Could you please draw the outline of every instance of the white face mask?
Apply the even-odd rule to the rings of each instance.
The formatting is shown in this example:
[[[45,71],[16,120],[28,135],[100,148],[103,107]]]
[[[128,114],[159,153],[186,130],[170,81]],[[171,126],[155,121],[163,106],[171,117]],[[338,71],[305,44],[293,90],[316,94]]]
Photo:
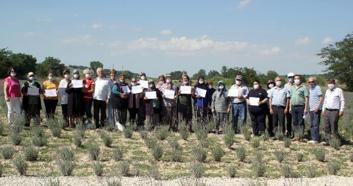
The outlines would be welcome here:
[[[53,78],[53,76],[48,76],[48,80],[52,80]]]
[[[170,83],[171,81],[172,80],[168,79],[167,78],[166,83]]]
[[[219,87],[220,90],[224,89],[224,87],[225,86],[221,85]]]
[[[204,80],[199,80],[199,84],[203,84],[204,82]]]
[[[153,87],[152,83],[150,86],[149,84],[149,88],[153,88]]]
[[[296,85],[300,85],[301,81],[299,79],[295,79],[294,82]]]
[[[269,87],[270,89],[274,87],[274,85],[273,84],[269,84]]]
[[[78,80],[79,76],[78,74],[74,74],[73,76],[76,80],[77,78]]]
[[[260,87],[258,86],[260,85],[257,84],[253,85],[253,87],[254,89],[258,89]]]
[[[69,79],[70,77],[70,75],[66,74],[64,76],[65,79]]]
[[[276,81],[276,86],[279,87],[282,85],[282,81]]]
[[[11,72],[10,75],[11,77],[15,77],[16,75],[16,73],[15,72]]]
[[[85,78],[90,79],[91,77],[91,75],[89,74],[85,74]]]
[[[121,83],[126,82],[122,79],[119,79],[119,80]]]
[[[241,81],[237,80],[236,81],[236,85],[240,86],[241,85]]]
[[[145,80],[147,78],[145,76],[141,76],[141,80]]]
[[[32,76],[28,78],[30,79],[28,80],[32,80],[30,81],[34,80],[34,76]]]
[[[334,89],[335,88],[335,84],[329,84],[327,85],[330,90]]]

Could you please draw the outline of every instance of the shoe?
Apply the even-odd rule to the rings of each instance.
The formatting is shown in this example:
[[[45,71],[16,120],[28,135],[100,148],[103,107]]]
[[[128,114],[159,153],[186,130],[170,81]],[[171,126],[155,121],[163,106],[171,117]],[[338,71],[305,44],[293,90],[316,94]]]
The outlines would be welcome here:
[[[313,140],[309,140],[308,143],[311,144],[318,144],[318,141]]]

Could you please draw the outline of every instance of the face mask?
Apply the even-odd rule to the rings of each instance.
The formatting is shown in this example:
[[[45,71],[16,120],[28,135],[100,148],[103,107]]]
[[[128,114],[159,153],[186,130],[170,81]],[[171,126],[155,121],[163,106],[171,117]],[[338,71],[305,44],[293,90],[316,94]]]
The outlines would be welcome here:
[[[220,90],[224,89],[224,87],[225,86],[221,85],[219,87]]]
[[[253,85],[253,87],[254,89],[258,89],[260,87],[258,86],[260,85],[257,84]]]
[[[64,76],[65,79],[69,79],[70,77],[70,75],[66,74]]]
[[[34,76],[32,76],[30,77],[29,78],[30,81],[34,80]]]
[[[166,83],[170,83],[171,81],[172,80],[168,79],[167,78]]]
[[[133,82],[132,83],[131,81],[131,85],[134,86],[137,84]]]
[[[153,87],[152,83],[150,86],[149,84],[149,88],[153,88]]]
[[[185,85],[188,84],[188,81],[183,81],[184,86]]]
[[[199,80],[199,84],[203,84],[204,82],[204,80]]]
[[[11,72],[10,75],[11,77],[15,77],[16,75],[16,73],[15,72]]]
[[[296,85],[300,85],[301,81],[299,79],[295,79],[294,82]]]
[[[335,84],[328,84],[328,88],[331,90],[333,90],[335,88]]]
[[[53,76],[48,76],[48,80],[52,80],[53,78]]]
[[[273,84],[269,84],[268,86],[270,89],[274,87],[274,85]]]
[[[88,79],[92,78],[91,77],[91,75],[89,74],[85,74],[85,77]]]
[[[288,78],[288,81],[291,83],[293,83],[294,79],[292,78]]]
[[[73,78],[74,77],[76,79],[80,78],[79,77],[79,75],[78,74],[74,74]]]
[[[210,88],[208,89],[212,89],[212,85],[207,86]]]
[[[241,85],[241,81],[237,80],[236,81],[236,85],[240,86]]]
[[[282,83],[281,81],[276,81],[276,86],[279,87],[283,84]]]
[[[122,83],[126,80],[121,79],[118,80]]]
[[[147,78],[145,76],[141,76],[141,80],[145,80]]]

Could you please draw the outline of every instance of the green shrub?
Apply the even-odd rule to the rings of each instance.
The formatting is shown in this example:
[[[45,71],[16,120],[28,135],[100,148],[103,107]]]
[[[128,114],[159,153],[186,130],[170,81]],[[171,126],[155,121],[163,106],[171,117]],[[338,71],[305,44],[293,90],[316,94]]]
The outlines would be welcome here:
[[[4,146],[1,150],[1,153],[4,159],[11,159],[15,153],[15,149],[13,147],[7,146],[5,148]]]
[[[276,150],[274,153],[275,156],[278,162],[280,163],[284,160],[285,156],[285,153],[281,150]]]
[[[89,144],[87,149],[89,154],[90,159],[95,161],[99,159],[100,150],[99,146],[95,143],[90,143],[92,144]]]
[[[39,155],[39,151],[33,146],[31,145],[27,147],[24,150],[24,154],[26,161],[37,161]]]
[[[314,153],[316,160],[323,162],[325,161],[325,150],[322,148],[317,148],[315,149],[314,149],[313,153]]]
[[[286,164],[281,167],[281,172],[282,176],[286,178],[290,178],[293,177],[292,169],[290,165]]]
[[[214,160],[219,162],[220,160],[221,162],[221,159],[225,154],[224,150],[219,146],[217,146],[212,149],[212,153]]]
[[[330,146],[335,149],[338,150],[340,149],[341,144],[341,140],[339,138],[335,137],[333,139],[332,137],[329,141]]]
[[[257,162],[263,162],[264,155],[263,154],[261,151],[257,151],[255,154],[255,158],[254,161]]]
[[[13,161],[13,163],[17,171],[20,175],[26,175],[27,169],[28,166],[26,162],[23,158],[22,156],[20,156],[16,157]]]
[[[291,144],[291,139],[286,137],[285,139],[284,137],[283,143],[284,141],[284,146],[285,148],[289,148]]]
[[[75,137],[77,135],[81,136],[82,140],[84,138],[86,129],[85,128],[83,124],[81,123],[80,123],[76,125]]]
[[[351,153],[350,156],[350,161],[353,162],[353,153]]]
[[[246,149],[242,146],[240,147],[236,150],[237,159],[238,157],[239,161],[244,162],[244,161],[246,157]]]
[[[60,182],[57,178],[56,180],[50,179],[48,185],[49,186],[60,186]]]
[[[4,136],[4,126],[1,122],[0,125],[0,136]]]
[[[119,175],[124,176],[129,176],[130,166],[129,162],[127,161],[122,161],[118,164],[117,168]]]
[[[58,161],[57,159],[57,164],[62,175],[65,176],[71,176],[73,172],[74,167],[74,163],[72,161],[64,160],[59,159]]]
[[[183,151],[180,147],[180,149],[172,149],[172,152],[171,157],[172,161],[177,162],[182,162],[182,155]]]
[[[327,165],[328,173],[331,175],[336,175],[338,171],[339,171],[341,167],[339,162],[337,161],[331,160],[333,161],[329,161]]]
[[[157,140],[155,138],[151,137],[149,139],[148,137],[145,141],[146,146],[150,149],[155,148],[153,147],[157,145]]]
[[[123,135],[124,133],[125,138],[131,139],[133,134],[133,130],[132,126],[128,125],[130,126],[127,126],[123,131]]]
[[[251,132],[245,127],[244,126],[242,130],[244,138],[244,139],[248,141],[250,141],[251,137]]]
[[[20,145],[22,140],[20,133],[15,132],[11,132],[10,136],[12,144],[18,146],[16,145]]]
[[[20,116],[22,117],[15,118],[13,125],[11,125],[11,132],[17,133],[21,133],[24,127],[25,119],[24,121],[25,117],[24,116]]]
[[[62,148],[57,151],[58,157],[58,159],[63,160],[70,161],[74,161],[74,153],[71,149],[67,147],[64,147]]]
[[[208,135],[208,131],[205,129],[201,127],[199,127],[195,132],[195,134],[198,140],[201,141],[205,139],[207,139]]]
[[[160,178],[160,174],[157,164],[152,164],[149,170],[149,176],[155,179],[155,180],[159,180]]]
[[[205,161],[207,157],[207,152],[201,147],[196,146],[192,151],[193,157],[194,157],[196,161],[201,162],[205,162]]]
[[[155,132],[155,137],[156,135],[157,139],[161,140],[165,140],[170,134],[168,127],[163,126],[163,127],[158,128]]]
[[[104,167],[102,163],[101,165],[101,163],[97,161],[98,162],[94,162],[92,165],[92,167],[96,176],[102,176],[103,174]]]
[[[54,137],[60,138],[63,126],[62,127],[62,123],[58,122],[57,122],[54,120],[49,120],[48,119],[47,124],[51,132]]]
[[[234,130],[229,127],[228,128],[227,130],[226,128],[226,132],[224,136],[224,141],[225,145],[229,148],[231,148],[235,141],[234,136]]]
[[[237,172],[236,167],[233,165],[231,165],[227,167],[227,172],[230,178],[234,178],[236,176]]]
[[[308,178],[312,178],[316,177],[317,173],[316,169],[317,169],[313,164],[312,165],[308,165],[306,168],[306,172],[305,170],[306,175]]]
[[[154,159],[154,160],[159,161],[163,155],[164,151],[162,146],[158,144],[156,144],[152,149],[152,155]]]
[[[202,163],[198,162],[197,162],[195,163],[194,163],[191,165],[190,172],[192,176],[196,178],[200,178],[203,177],[204,173],[205,173],[205,169]]]
[[[145,140],[146,139],[148,138],[148,132],[144,130],[143,130],[139,132],[140,134],[141,139]]]
[[[113,153],[113,159],[116,161],[121,161],[123,158],[123,152],[122,148],[118,146],[119,147],[114,148]]]
[[[266,167],[264,163],[262,161],[260,162],[256,161],[258,162],[255,162],[253,163],[251,169],[252,167],[252,172],[253,172],[255,177],[263,177],[266,171]]]
[[[76,147],[82,147],[82,143],[83,143],[81,135],[78,135],[77,132],[74,136],[73,141]]]
[[[185,123],[184,124],[182,123],[179,129],[179,133],[182,139],[186,141],[187,141],[188,138],[190,134],[190,132],[189,132]]]
[[[102,131],[100,135],[101,138],[103,142],[106,147],[111,147],[113,141],[111,137],[112,136],[109,136],[106,132]]]
[[[121,181],[113,180],[111,181],[107,181],[107,186],[122,186]]]
[[[32,128],[33,138],[32,136],[32,141],[33,145],[38,146],[36,147],[41,147],[47,145],[47,138],[44,131],[41,127],[37,126],[36,126]]]
[[[303,153],[297,153],[296,158],[297,156],[297,160],[298,162],[302,162],[304,158],[304,157]]]
[[[256,138],[253,138],[251,142],[251,146],[254,148],[258,148],[260,145],[260,140],[257,136]]]
[[[178,144],[177,138],[173,137],[174,138],[168,138],[168,143],[172,149],[181,149],[182,148],[179,143]]]
[[[3,176],[3,172],[4,168],[2,164],[0,162],[0,177],[2,177]]]

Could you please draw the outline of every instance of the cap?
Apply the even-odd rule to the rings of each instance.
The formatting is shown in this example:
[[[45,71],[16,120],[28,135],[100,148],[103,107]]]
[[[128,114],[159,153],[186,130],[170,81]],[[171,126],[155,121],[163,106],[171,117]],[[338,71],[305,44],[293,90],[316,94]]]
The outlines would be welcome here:
[[[91,69],[88,68],[83,70],[83,74],[91,74],[92,73]]]
[[[74,71],[73,69],[73,74],[79,74],[79,72],[76,68]]]
[[[287,77],[294,77],[296,75],[292,72],[288,73]]]
[[[29,72],[27,75],[27,77],[29,77],[34,76],[34,72]]]
[[[217,82],[218,85],[223,84],[225,83],[221,80]]]

